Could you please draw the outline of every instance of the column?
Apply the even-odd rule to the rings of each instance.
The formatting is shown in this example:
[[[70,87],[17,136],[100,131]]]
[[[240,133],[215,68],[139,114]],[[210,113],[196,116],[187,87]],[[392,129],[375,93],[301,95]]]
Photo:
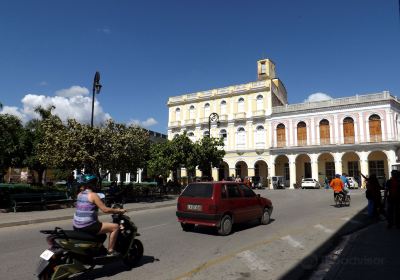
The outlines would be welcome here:
[[[108,176],[107,174],[107,179],[110,183],[111,179],[111,171],[110,173],[107,169]]]
[[[252,168],[248,168],[248,176],[250,177],[255,176],[255,171],[253,166]]]
[[[342,157],[343,153],[334,153],[333,156],[334,156],[335,170],[335,174],[341,174],[343,173],[342,162]]]
[[[130,173],[126,173],[125,183],[126,181],[126,183],[130,183],[131,182],[130,177]]]
[[[382,125],[382,141],[391,140],[392,140],[393,130],[392,121],[393,117],[390,111],[388,110],[387,109],[386,114],[385,121],[381,121]]]
[[[334,124],[333,122],[335,133],[335,137],[334,142],[331,143],[333,144],[339,144],[341,143],[339,131],[339,126],[340,126],[339,124],[338,117],[335,113],[334,118]]]
[[[201,170],[196,167],[195,173],[196,175],[196,177],[201,177],[202,175],[202,174]]]
[[[310,128],[309,130],[310,134],[309,138],[308,145],[315,145],[315,137],[316,139],[315,134],[315,122],[314,117],[312,117],[310,123]]]
[[[117,183],[120,183],[121,182],[120,178],[121,180],[120,176],[121,178],[120,173],[117,173]]]
[[[290,178],[289,187],[290,189],[294,189],[294,185],[297,183],[296,180],[296,163],[295,161],[296,155],[289,155],[289,168]]]
[[[362,153],[360,153],[360,164],[361,174],[365,176],[368,175],[368,157],[366,153],[364,152]],[[365,180],[363,176],[361,176],[361,187],[365,186]]]
[[[276,158],[275,156],[271,156],[270,159],[268,166],[268,172],[269,176],[267,177],[272,178],[270,177],[275,176],[276,171],[275,170],[275,158]],[[269,188],[272,189],[273,189],[272,181],[273,180],[269,179],[270,180],[269,184]]]
[[[363,113],[361,112],[359,112],[359,129],[360,133],[359,140],[360,143],[366,142],[364,128],[364,120]]]
[[[218,168],[214,167],[213,167],[211,171],[211,175],[214,181],[217,181],[218,179]]]
[[[318,168],[318,154],[310,154],[311,164],[312,178],[317,180],[318,181],[319,181]]]

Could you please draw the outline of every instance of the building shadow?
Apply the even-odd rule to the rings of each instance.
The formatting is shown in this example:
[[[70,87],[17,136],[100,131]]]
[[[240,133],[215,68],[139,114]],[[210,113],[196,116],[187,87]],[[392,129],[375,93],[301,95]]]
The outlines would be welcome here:
[[[368,217],[366,207],[361,210],[348,221],[339,229],[330,238],[311,253],[298,262],[295,266],[284,275],[278,279],[283,280],[296,280],[300,279],[302,280],[309,279],[311,275],[318,267],[321,263],[326,260],[325,256],[337,247],[343,239],[343,237],[349,235],[369,226],[374,222]]]

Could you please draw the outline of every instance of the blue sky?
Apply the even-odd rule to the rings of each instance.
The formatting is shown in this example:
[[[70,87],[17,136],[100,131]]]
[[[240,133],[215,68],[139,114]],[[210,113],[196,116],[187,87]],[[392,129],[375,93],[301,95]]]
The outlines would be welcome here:
[[[12,112],[26,119],[33,116],[32,109],[34,105],[56,104],[57,113],[86,121],[90,119],[90,100],[93,77],[96,71],[101,71],[102,92],[96,96],[96,121],[110,117],[119,122],[136,122],[158,132],[166,133],[168,118],[167,99],[171,96],[256,81],[256,60],[267,56],[276,63],[278,77],[283,81],[288,92],[289,103],[303,102],[311,93],[322,92],[334,98],[388,90],[394,95],[400,96],[400,26],[398,0],[282,0],[278,1],[266,0],[215,0],[189,1],[158,0],[154,1],[112,0],[27,1],[0,1],[0,101],[3,105],[3,112]]]

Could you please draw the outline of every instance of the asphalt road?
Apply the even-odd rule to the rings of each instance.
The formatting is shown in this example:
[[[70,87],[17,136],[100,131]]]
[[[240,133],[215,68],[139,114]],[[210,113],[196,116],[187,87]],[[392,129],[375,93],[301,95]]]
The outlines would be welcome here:
[[[175,206],[129,213],[138,227],[141,234],[139,239],[144,243],[145,255],[139,266],[131,270],[126,270],[122,263],[117,263],[103,267],[96,267],[93,271],[74,278],[77,279],[143,279],[242,279],[281,279],[290,270],[303,262],[304,258],[325,242],[345,224],[361,224],[353,217],[367,205],[364,193],[358,190],[352,191],[352,203],[350,207],[337,208],[333,207],[333,195],[331,191],[323,190],[262,190],[257,192],[273,200],[274,210],[270,225],[258,225],[257,222],[235,226],[232,234],[224,237],[216,235],[214,230],[200,227],[193,232],[183,232],[176,219]],[[35,279],[34,272],[40,254],[47,246],[44,236],[39,233],[39,229],[50,229],[56,226],[71,228],[71,220],[5,228],[0,229],[0,279]],[[109,219],[104,216],[102,220]]]

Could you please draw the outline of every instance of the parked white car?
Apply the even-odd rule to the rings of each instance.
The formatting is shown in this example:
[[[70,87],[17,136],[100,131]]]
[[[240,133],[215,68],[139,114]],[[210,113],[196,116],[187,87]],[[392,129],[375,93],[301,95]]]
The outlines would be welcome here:
[[[303,180],[302,178],[301,187],[303,189],[308,188],[312,188],[317,189],[321,188],[321,186],[319,182],[315,179],[311,178],[304,178]]]
[[[358,183],[355,179],[354,177],[347,177],[348,181],[349,181],[350,189],[357,189],[359,188],[359,184]]]

